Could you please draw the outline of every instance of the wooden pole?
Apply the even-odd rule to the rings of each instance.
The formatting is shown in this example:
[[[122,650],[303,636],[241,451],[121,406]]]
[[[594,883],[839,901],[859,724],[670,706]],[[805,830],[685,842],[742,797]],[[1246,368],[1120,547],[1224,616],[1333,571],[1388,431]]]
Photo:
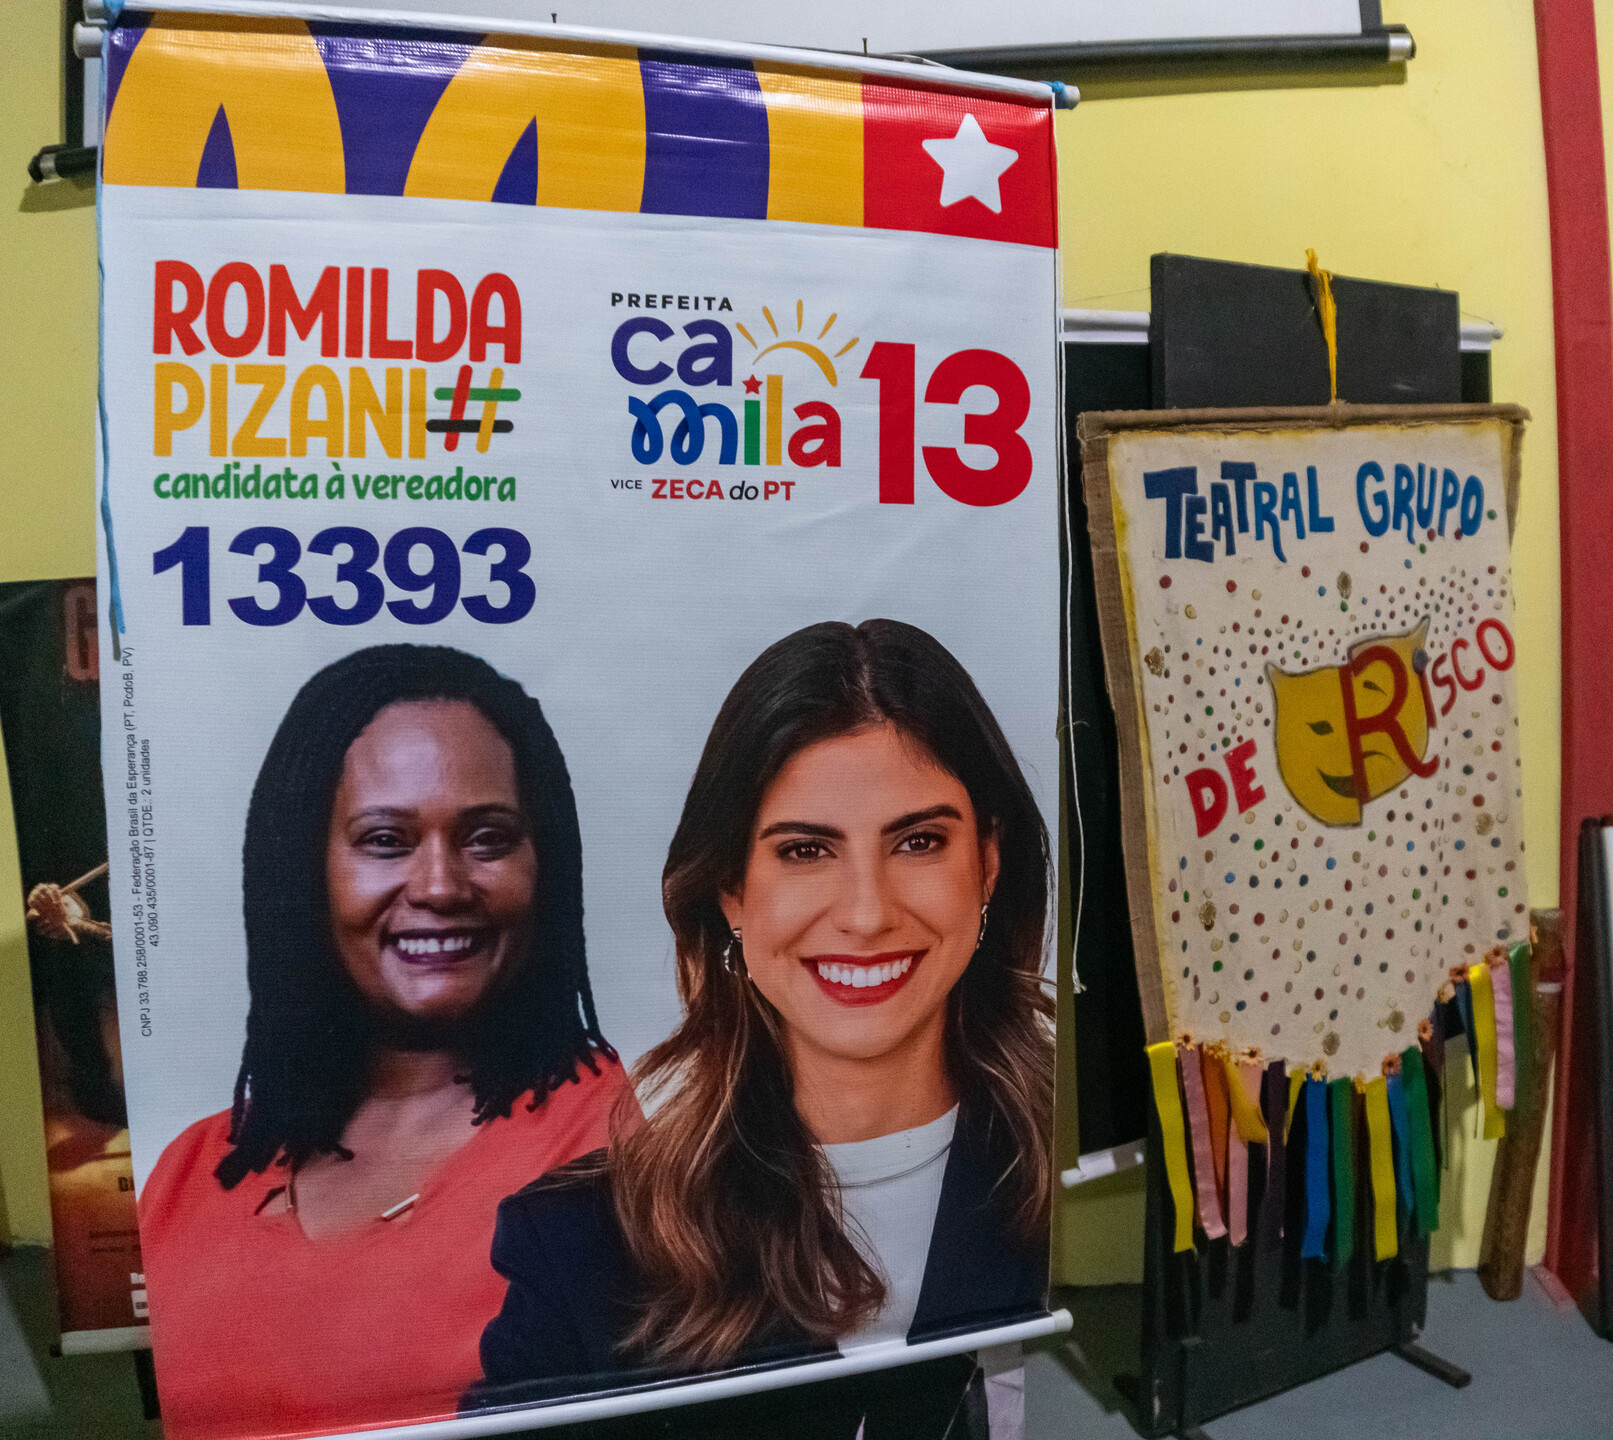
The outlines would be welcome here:
[[[1522,1289],[1526,1243],[1537,1167],[1546,1124],[1546,1104],[1559,1027],[1563,956],[1562,916],[1559,910],[1531,911],[1532,947],[1530,978],[1533,1002],[1531,1063],[1516,1096],[1515,1107],[1508,1116],[1506,1136],[1498,1142],[1483,1233],[1478,1276],[1487,1294],[1494,1300],[1516,1300]]]

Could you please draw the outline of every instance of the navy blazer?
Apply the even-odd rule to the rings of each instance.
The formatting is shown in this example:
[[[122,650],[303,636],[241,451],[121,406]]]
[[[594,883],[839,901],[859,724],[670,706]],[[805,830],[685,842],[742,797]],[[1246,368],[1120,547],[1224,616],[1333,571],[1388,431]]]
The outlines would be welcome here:
[[[622,1342],[638,1315],[644,1287],[616,1219],[607,1176],[602,1171],[573,1181],[538,1180],[500,1203],[491,1255],[493,1267],[510,1282],[502,1311],[485,1328],[480,1345],[485,1379],[465,1397],[465,1408],[523,1404],[692,1376],[687,1369],[651,1366],[622,1353]],[[999,1183],[1015,1159],[1012,1137],[1001,1119],[982,1107],[962,1106],[950,1149],[909,1344],[1017,1322],[1045,1312],[1049,1262],[1046,1236],[1030,1245],[1015,1237],[1009,1218],[1010,1188]],[[726,1371],[809,1361],[838,1353],[781,1317],[742,1350]]]

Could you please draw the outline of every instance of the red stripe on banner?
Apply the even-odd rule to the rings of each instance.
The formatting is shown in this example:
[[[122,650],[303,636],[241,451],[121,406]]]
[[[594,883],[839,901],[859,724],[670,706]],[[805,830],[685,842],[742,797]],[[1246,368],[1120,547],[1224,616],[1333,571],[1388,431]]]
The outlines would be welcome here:
[[[1613,473],[1613,302],[1594,0],[1535,0],[1537,42],[1550,219],[1555,323],[1562,587],[1562,763],[1560,869],[1567,967],[1554,1124],[1547,1264],[1575,1294],[1594,1282],[1597,1219],[1594,1167],[1584,1163],[1585,1147],[1594,1133],[1597,1092],[1593,1050],[1585,1045],[1594,1019],[1575,1004],[1573,929],[1576,917],[1578,829],[1583,818],[1613,812],[1613,770],[1605,761],[1613,746],[1613,654],[1606,645],[1607,616],[1613,613],[1613,570],[1604,559],[1613,549],[1613,509],[1606,504],[1607,477]]]
[[[863,82],[865,226],[926,232],[1049,247],[1057,246],[1056,177],[1051,104],[1022,103]]]

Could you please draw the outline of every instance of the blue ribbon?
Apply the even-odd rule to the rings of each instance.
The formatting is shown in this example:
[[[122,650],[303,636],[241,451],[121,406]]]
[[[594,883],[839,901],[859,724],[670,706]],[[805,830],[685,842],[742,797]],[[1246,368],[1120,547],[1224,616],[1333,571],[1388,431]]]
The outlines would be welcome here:
[[[1301,1249],[1301,1258],[1325,1259],[1327,1230],[1330,1216],[1328,1095],[1326,1083],[1310,1077],[1303,1087],[1306,1126],[1305,1201],[1306,1224]]]
[[[1477,1042],[1471,991],[1468,983],[1464,980],[1455,985],[1455,997],[1462,1023],[1474,1087],[1478,1089],[1477,1050]]]
[[[1401,1073],[1395,1070],[1387,1078],[1387,1095],[1394,1141],[1393,1150],[1396,1176],[1397,1226],[1403,1233],[1414,1206],[1414,1186],[1411,1151],[1414,1140],[1411,1129],[1410,1114],[1406,1091]]]

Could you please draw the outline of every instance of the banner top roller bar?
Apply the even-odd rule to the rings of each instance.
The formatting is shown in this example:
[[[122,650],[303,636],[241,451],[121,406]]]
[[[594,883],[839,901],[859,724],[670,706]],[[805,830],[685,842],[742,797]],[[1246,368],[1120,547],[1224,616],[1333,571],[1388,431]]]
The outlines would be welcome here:
[[[990,93],[1049,99],[1062,108],[1073,108],[1080,96],[1076,86],[957,70],[934,60],[909,60],[872,55],[569,25],[486,15],[355,7],[345,4],[311,4],[282,0],[175,0],[160,7],[165,13],[225,15],[256,19],[287,18],[313,22],[372,25],[523,35],[581,43],[626,45],[696,55],[763,60],[774,64],[853,73]],[[122,4],[122,0],[87,0],[84,13],[91,24],[115,24],[125,10],[143,10],[147,7]]]

